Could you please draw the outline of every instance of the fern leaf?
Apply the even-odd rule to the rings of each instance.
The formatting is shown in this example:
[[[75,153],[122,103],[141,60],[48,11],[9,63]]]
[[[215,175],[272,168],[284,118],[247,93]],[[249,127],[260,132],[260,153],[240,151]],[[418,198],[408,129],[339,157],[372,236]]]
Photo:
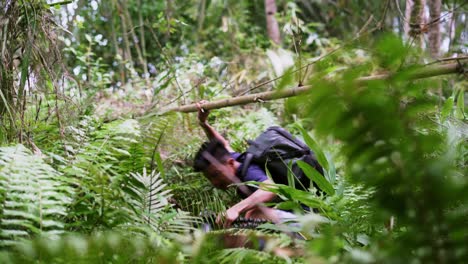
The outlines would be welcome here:
[[[58,234],[64,232],[64,223],[62,218],[66,214],[66,208],[71,202],[69,196],[71,192],[68,183],[62,181],[61,174],[43,161],[40,157],[35,156],[27,149],[21,145],[10,147],[0,147],[0,179],[0,217],[0,244],[5,245],[14,244],[17,239],[40,234]]]

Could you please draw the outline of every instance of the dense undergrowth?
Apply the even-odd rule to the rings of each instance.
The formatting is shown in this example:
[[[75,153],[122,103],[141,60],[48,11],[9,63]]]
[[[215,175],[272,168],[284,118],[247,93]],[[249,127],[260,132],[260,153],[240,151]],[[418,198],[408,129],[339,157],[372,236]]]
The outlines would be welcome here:
[[[200,7],[188,1],[175,1],[174,13],[165,13],[163,3],[148,4],[144,1],[118,1],[98,9],[86,2],[75,14],[74,36],[60,33],[54,18],[62,16],[44,1],[8,1],[2,5],[0,25],[13,25],[3,29],[1,107],[0,150],[0,263],[7,263],[135,263],[456,263],[468,258],[466,217],[468,202],[466,116],[465,104],[466,84],[463,74],[415,81],[409,77],[426,55],[390,32],[379,31],[348,46],[328,35],[340,31],[342,38],[352,25],[335,26],[307,21],[303,16],[309,12],[302,1],[288,1],[278,19],[290,33],[284,45],[297,54],[271,45],[266,36],[259,33],[264,25],[251,19],[262,8],[246,0],[233,5],[246,11],[237,14],[217,0]],[[313,170],[303,165],[306,174],[317,182],[326,195],[317,196],[315,190],[300,191],[286,185],[260,186],[281,196],[285,201],[275,206],[298,213],[301,227],[279,227],[266,224],[252,231],[234,230],[205,233],[199,228],[203,212],[221,212],[239,200],[233,187],[225,193],[214,189],[202,176],[191,169],[193,155],[205,138],[193,114],[158,115],[166,107],[294,86],[299,83],[313,86],[309,93],[293,98],[212,111],[209,122],[228,138],[235,151],[243,151],[248,142],[270,125],[281,125],[303,140],[313,149],[325,171],[325,178],[316,178]],[[124,38],[140,29],[119,36],[131,54],[118,47],[111,47],[114,53],[106,52],[107,32],[118,33],[138,10],[144,19],[156,19],[150,27],[131,37],[134,42]],[[254,240],[251,248],[223,248],[225,234],[242,234]],[[355,79],[381,72],[393,73],[391,78],[363,83]],[[256,238],[268,235],[265,249],[259,250]],[[291,231],[300,231],[307,240],[298,240],[286,234]],[[194,15],[204,7],[214,11],[205,17]],[[146,47],[149,38],[157,44],[159,53]],[[283,77],[260,87],[254,86],[278,76]],[[291,257],[280,253],[283,248],[296,252]],[[304,211],[302,204],[316,208],[316,213]],[[80,15],[97,23],[84,23],[75,15]],[[195,34],[187,24],[197,24],[199,35]],[[19,49],[27,57],[17,64]],[[299,37],[312,42],[301,47]],[[317,4],[321,11],[335,11]],[[310,68],[299,70],[305,63],[311,63]],[[116,23],[117,18],[124,18],[122,24]],[[155,18],[148,14],[159,13]]]

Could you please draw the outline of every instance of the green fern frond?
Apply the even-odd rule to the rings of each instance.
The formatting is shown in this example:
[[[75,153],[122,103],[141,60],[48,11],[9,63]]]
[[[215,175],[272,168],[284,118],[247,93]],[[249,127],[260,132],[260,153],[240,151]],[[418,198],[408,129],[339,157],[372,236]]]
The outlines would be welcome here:
[[[145,155],[150,158],[150,164],[149,169],[156,169],[156,157],[158,150],[160,146],[163,141],[165,135],[171,133],[176,123],[176,115],[170,114],[171,115],[159,116],[157,119],[153,118],[144,118],[140,120],[139,119],[140,123],[142,132],[142,147],[143,145]]]
[[[182,209],[190,212],[194,215],[198,215],[202,214],[207,211],[217,213],[223,212],[227,209],[229,204],[234,204],[234,201],[238,201],[240,199],[235,195],[234,191],[226,193],[221,191],[217,190],[210,186],[204,185],[183,186],[177,185],[179,186],[173,186],[173,192],[177,194],[175,198]]]
[[[16,239],[29,237],[33,235],[56,235],[64,232],[64,225],[63,218],[67,213],[67,207],[71,202],[70,198],[72,191],[63,175],[47,164],[39,157],[34,155],[22,145],[10,147],[0,147],[0,240],[2,245],[7,245],[16,243]]]
[[[89,231],[106,227],[113,227],[129,223],[133,212],[132,204],[127,201],[125,189],[131,179],[126,175],[137,167],[139,169],[146,163],[147,159],[144,155],[140,155],[137,149],[141,138],[140,126],[136,120],[128,119],[105,124],[102,127],[88,130],[78,130],[79,137],[85,139],[82,144],[75,143],[73,157],[70,162],[61,170],[74,180],[75,190],[74,200],[68,216],[69,227],[73,230],[85,230]]]
[[[146,173],[146,167],[150,158],[147,147],[142,141],[149,131],[153,131],[156,136],[161,137],[164,133],[163,129],[156,133],[156,125],[144,128],[137,120],[129,119],[105,124],[101,127],[84,134],[86,141],[85,146],[75,147],[78,151],[74,153],[74,157],[64,171],[76,180],[76,192],[73,203],[68,216],[69,228],[73,230],[84,230],[88,232],[105,228],[117,228],[141,233],[150,230],[157,233],[189,230],[196,220],[185,214],[172,209],[168,201],[171,195],[157,172]],[[132,173],[143,169],[143,173]]]
[[[149,173],[144,169],[142,174],[138,173],[131,173],[132,178],[137,182],[129,188],[142,199],[134,200],[135,207],[140,208],[141,216],[140,221],[143,225],[147,225],[157,232],[184,232],[193,229],[194,223],[198,222],[198,218],[190,216],[187,212],[173,209],[168,199],[172,196],[167,188],[167,186],[160,177],[160,173],[156,173],[156,170]]]

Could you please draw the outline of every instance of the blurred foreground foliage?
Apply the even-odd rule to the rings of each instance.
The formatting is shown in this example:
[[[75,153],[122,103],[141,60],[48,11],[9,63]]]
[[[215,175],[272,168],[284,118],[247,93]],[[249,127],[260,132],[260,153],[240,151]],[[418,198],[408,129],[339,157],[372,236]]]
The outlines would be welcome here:
[[[113,1],[105,5],[100,1],[76,1],[66,8],[67,1],[54,5],[42,0],[28,1],[4,1],[0,3],[2,43],[0,129],[0,263],[130,263],[434,263],[461,262],[467,258],[467,131],[465,101],[467,81],[457,76],[432,78],[424,80],[407,80],[415,67],[412,63],[426,60],[425,55],[392,33],[372,30],[350,44],[337,40],[350,38],[367,21],[379,24],[361,13],[377,14],[383,6],[371,1],[338,1],[333,5],[319,1],[278,1],[278,20],[285,34],[281,48],[273,46],[265,31],[263,3],[248,1]],[[325,178],[317,182],[328,195],[317,196],[315,190],[300,191],[286,185],[264,186],[285,199],[276,207],[292,210],[300,216],[301,232],[308,239],[299,242],[275,230],[296,231],[297,227],[265,225],[255,230],[255,237],[270,234],[275,242],[268,241],[264,252],[257,247],[225,249],[221,237],[240,230],[219,231],[205,234],[199,230],[199,213],[205,211],[221,212],[239,199],[231,189],[226,193],[214,190],[201,175],[191,170],[191,161],[203,138],[193,116],[185,114],[158,116],[154,114],[165,107],[295,86],[298,82],[314,86],[309,94],[290,99],[213,111],[209,121],[228,138],[236,151],[243,151],[250,140],[272,124],[284,126],[306,142],[315,152],[325,170]],[[401,33],[397,10],[391,6],[381,17],[381,29]],[[355,79],[383,72],[392,73],[391,79],[359,83]],[[463,52],[460,30],[457,26],[449,50]],[[286,247],[298,249],[299,255],[287,257],[274,250]],[[303,211],[302,203],[318,209],[316,213]],[[315,173],[304,166],[310,178],[318,180]],[[463,21],[463,16],[456,16],[453,21]],[[307,62],[311,66],[298,71]],[[257,85],[278,77],[275,81]]]

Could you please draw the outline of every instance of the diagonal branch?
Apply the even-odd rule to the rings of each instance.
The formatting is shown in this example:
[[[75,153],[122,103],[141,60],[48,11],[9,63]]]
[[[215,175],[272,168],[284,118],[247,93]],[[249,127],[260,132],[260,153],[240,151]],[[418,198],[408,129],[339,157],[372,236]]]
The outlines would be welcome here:
[[[219,100],[203,104],[203,108],[207,110],[215,109],[239,105],[244,105],[249,103],[269,101],[278,99],[291,97],[300,95],[310,91],[314,88],[310,85],[307,85],[283,90],[258,93],[244,96],[234,97]],[[409,73],[407,77],[410,80],[425,78],[448,74],[463,72],[467,70],[466,66],[460,62],[466,60],[466,58],[461,58],[458,63],[454,63],[438,65],[434,65],[418,68]],[[159,114],[166,114],[170,112],[181,112],[185,113],[192,112],[196,112],[197,108],[196,104],[185,105],[177,107],[173,107],[162,110]],[[359,78],[355,81],[359,84],[364,84],[367,82],[377,80],[384,80],[395,76],[395,73],[387,73]]]

